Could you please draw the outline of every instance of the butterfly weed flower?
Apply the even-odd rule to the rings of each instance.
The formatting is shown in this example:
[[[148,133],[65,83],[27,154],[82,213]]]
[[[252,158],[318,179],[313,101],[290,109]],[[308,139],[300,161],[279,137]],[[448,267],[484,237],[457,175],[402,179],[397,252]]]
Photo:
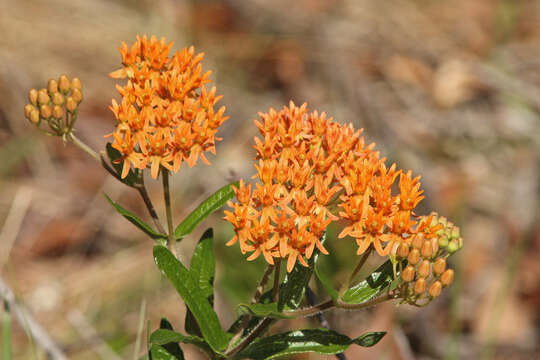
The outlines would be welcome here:
[[[113,146],[122,153],[122,158],[115,161],[123,163],[122,177],[126,177],[131,167],[142,169],[150,166],[152,178],[157,178],[161,168],[176,172],[180,169],[182,163],[186,162],[192,168],[199,158],[206,164],[210,164],[204,153],[209,152],[215,154],[215,142],[221,139],[215,136],[221,124],[229,118],[224,115],[226,107],[215,108],[221,96],[216,94],[216,88],[207,89],[206,85],[210,83],[209,77],[212,71],[203,72],[202,65],[203,53],[196,54],[193,47],[185,48],[169,56],[173,43],[167,43],[165,38],[157,39],[154,35],[149,38],[145,35],[139,38],[130,46],[123,42],[119,48],[123,66],[109,75],[115,79],[125,79],[125,84],[115,86],[122,98],[120,102],[113,100],[110,108],[117,121],[116,129],[111,135],[114,139]]]

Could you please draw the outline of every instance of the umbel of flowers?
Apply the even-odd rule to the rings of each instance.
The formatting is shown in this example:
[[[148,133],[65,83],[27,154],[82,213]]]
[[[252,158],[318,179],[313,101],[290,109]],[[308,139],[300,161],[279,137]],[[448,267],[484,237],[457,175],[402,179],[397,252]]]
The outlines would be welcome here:
[[[230,211],[225,211],[225,219],[234,226],[235,235],[228,245],[238,242],[242,253],[250,252],[249,260],[256,259],[261,253],[270,265],[277,259],[287,259],[287,271],[291,271],[297,261],[306,266],[316,247],[324,254],[329,254],[319,240],[330,223],[337,221],[346,224],[338,238],[353,237],[358,245],[357,254],[362,254],[373,247],[379,255],[395,258],[400,245],[416,243],[415,239],[438,241],[443,224],[433,222],[434,216],[428,216],[421,222],[413,210],[423,198],[420,186],[420,176],[413,177],[412,172],[397,169],[395,164],[387,166],[385,158],[381,158],[379,152],[374,150],[374,144],[367,145],[361,135],[362,130],[356,130],[351,124],[345,125],[335,122],[324,113],[309,112],[306,103],[299,107],[292,102],[280,111],[271,110],[267,113],[259,113],[260,119],[255,121],[261,137],[255,137],[256,161],[256,182],[247,184],[243,180],[235,190],[237,202],[229,202]],[[438,251],[430,251],[429,258],[436,257]],[[393,193],[393,186],[397,180],[398,193]]]
[[[184,48],[168,56],[173,43],[167,43],[164,37],[159,40],[153,36],[149,39],[145,36],[137,38],[136,42],[129,47],[124,41],[119,49],[122,57],[122,68],[109,74],[114,79],[128,79],[123,86],[117,85],[117,89],[122,97],[120,102],[113,100],[110,107],[118,123],[112,135],[114,139],[112,146],[122,154],[122,158],[117,161],[123,162],[122,177],[126,177],[131,166],[142,169],[150,166],[152,178],[157,178],[160,167],[177,172],[184,161],[192,168],[199,157],[209,165],[204,152],[215,152],[215,141],[220,139],[215,136],[219,127],[228,117],[224,116],[225,106],[216,110],[215,105],[222,97],[216,95],[216,88],[207,89],[206,84],[210,83],[209,77],[212,71],[203,72],[202,65],[203,53],[195,54],[194,47]]]

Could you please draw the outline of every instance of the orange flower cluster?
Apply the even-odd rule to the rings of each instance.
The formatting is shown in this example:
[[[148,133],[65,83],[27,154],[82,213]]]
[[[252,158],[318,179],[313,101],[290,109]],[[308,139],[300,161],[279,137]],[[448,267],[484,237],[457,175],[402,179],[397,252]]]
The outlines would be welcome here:
[[[123,86],[116,85],[122,99],[120,103],[113,99],[111,108],[118,122],[116,130],[112,135],[114,139],[112,146],[122,154],[122,158],[117,161],[123,162],[122,177],[126,177],[131,166],[141,169],[150,166],[152,178],[157,178],[160,167],[177,172],[184,160],[191,168],[200,157],[206,164],[210,164],[203,153],[209,151],[215,154],[215,141],[220,139],[215,136],[219,127],[228,117],[224,116],[225,106],[216,111],[214,107],[222,96],[216,96],[216,88],[206,89],[205,84],[209,83],[210,70],[203,73],[202,66],[203,53],[195,54],[193,47],[185,48],[169,57],[169,51],[174,43],[167,43],[165,38],[157,39],[154,35],[150,38],[137,36],[136,42],[129,48],[123,41],[119,49],[124,67],[111,73],[112,78],[122,79],[127,78],[127,83]]]
[[[394,165],[387,167],[384,160],[374,148],[374,144],[366,145],[359,129],[355,130],[352,124],[344,125],[335,122],[324,113],[308,112],[306,103],[299,107],[292,103],[278,112],[272,109],[267,113],[259,113],[261,120],[255,121],[262,138],[255,137],[257,183],[246,185],[242,180],[235,190],[237,203],[228,202],[233,211],[225,211],[225,219],[233,225],[236,235],[227,245],[231,245],[238,241],[242,252],[253,252],[247,259],[252,261],[262,253],[268,263],[273,264],[275,258],[287,258],[287,271],[291,271],[297,260],[305,267],[316,246],[325,255],[326,250],[319,240],[330,222],[341,220],[347,224],[338,237],[350,236],[356,239],[360,255],[372,245],[380,255],[384,256],[396,251],[399,244],[425,229],[415,219],[414,209],[423,198],[418,176],[413,178],[411,172],[403,172]],[[392,186],[399,176],[399,194],[392,194]],[[434,232],[424,236],[431,237],[438,229],[429,228]]]

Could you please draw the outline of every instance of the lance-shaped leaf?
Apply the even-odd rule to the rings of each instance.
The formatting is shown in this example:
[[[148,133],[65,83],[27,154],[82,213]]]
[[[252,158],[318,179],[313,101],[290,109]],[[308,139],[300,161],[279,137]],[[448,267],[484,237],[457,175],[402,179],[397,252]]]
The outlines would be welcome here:
[[[167,240],[167,235],[160,233],[156,231],[149,225],[144,222],[135,215],[117,203],[112,200],[107,194],[104,194],[110,204],[114,207],[117,212],[123,216],[129,221],[140,229],[153,239],[156,240]]]
[[[174,354],[172,353],[164,347],[159,345],[152,345],[149,351],[151,360],[183,360],[185,359],[183,353],[183,352],[178,353]]]
[[[354,304],[362,303],[380,295],[392,282],[394,277],[393,270],[393,266],[390,259],[379,267],[364,280],[345,291],[342,296],[342,301],[347,303]]]
[[[196,227],[200,223],[212,213],[220,208],[229,200],[234,196],[234,192],[231,186],[232,185],[238,186],[238,182],[229,184],[221,188],[205,200],[182,221],[175,229],[175,236],[177,240],[191,233]]]
[[[280,288],[278,306],[278,310],[282,311],[285,306],[287,306],[291,309],[295,309],[299,307],[305,293],[305,289],[309,282],[314,270],[314,265],[316,262],[319,255],[319,251],[317,248],[313,253],[311,258],[308,261],[308,267],[306,267],[297,262],[292,271],[287,274],[282,286]],[[321,238],[322,245],[326,239],[326,231]]]
[[[123,164],[115,161],[122,157],[121,153],[110,144],[112,143],[107,143],[106,148],[107,155],[109,158],[111,164],[120,179],[122,172]],[[125,178],[121,179],[122,182],[129,186],[133,187],[139,183],[140,170],[131,168],[128,174]]]
[[[237,312],[241,315],[251,315],[262,318],[269,317],[279,319],[283,319],[294,318],[286,315],[278,310],[278,303],[273,303],[261,304],[257,304],[239,304],[237,308]]]
[[[161,271],[172,283],[196,319],[203,337],[213,350],[217,352],[223,351],[228,346],[228,336],[221,327],[217,315],[200,289],[198,280],[193,276],[181,262],[177,260],[171,252],[165,247],[157,244],[154,248],[154,256],[156,264]]]
[[[237,355],[234,359],[241,359],[248,358],[256,360],[271,359],[287,355],[311,352],[315,352],[321,354],[331,355],[344,352],[351,344],[355,344],[366,347],[375,345],[385,334],[385,332],[369,333],[363,335],[357,338],[352,339],[345,335],[326,329],[308,329],[294,331],[278,334],[263,338],[257,339]]]
[[[151,334],[150,341],[151,345],[159,345],[164,347],[168,344],[186,343],[195,345],[199,347],[209,354],[213,353],[212,349],[208,345],[202,338],[195,336],[186,336],[176,332],[172,330],[164,329],[158,329]]]
[[[213,246],[213,230],[210,228],[203,234],[194,251],[191,261],[190,268],[190,272],[199,283],[199,286],[203,294],[208,300],[210,306],[213,306],[213,283],[215,275],[215,260]],[[201,336],[200,328],[188,307],[185,320],[185,329],[189,334],[194,335]]]

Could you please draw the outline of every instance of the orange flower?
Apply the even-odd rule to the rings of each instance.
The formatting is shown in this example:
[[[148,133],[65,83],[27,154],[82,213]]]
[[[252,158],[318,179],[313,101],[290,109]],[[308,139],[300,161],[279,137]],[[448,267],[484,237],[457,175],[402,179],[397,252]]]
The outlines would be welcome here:
[[[215,142],[221,139],[215,136],[222,123],[229,118],[225,114],[225,106],[215,110],[216,103],[221,99],[214,86],[209,92],[204,85],[209,82],[210,70],[203,73],[202,66],[203,53],[196,54],[193,47],[183,49],[169,57],[169,52],[173,44],[167,43],[165,38],[157,39],[154,35],[148,39],[145,35],[138,38],[132,46],[123,43],[119,49],[124,67],[109,74],[114,78],[128,80],[124,86],[117,85],[117,89],[122,98],[120,105],[113,99],[111,109],[118,123],[115,133],[119,135],[130,129],[132,136],[131,153],[136,154],[130,157],[139,164],[150,164],[152,177],[156,178],[161,167],[176,172],[180,169],[182,161],[193,167],[199,158],[206,164],[210,164],[204,152],[215,153]]]

